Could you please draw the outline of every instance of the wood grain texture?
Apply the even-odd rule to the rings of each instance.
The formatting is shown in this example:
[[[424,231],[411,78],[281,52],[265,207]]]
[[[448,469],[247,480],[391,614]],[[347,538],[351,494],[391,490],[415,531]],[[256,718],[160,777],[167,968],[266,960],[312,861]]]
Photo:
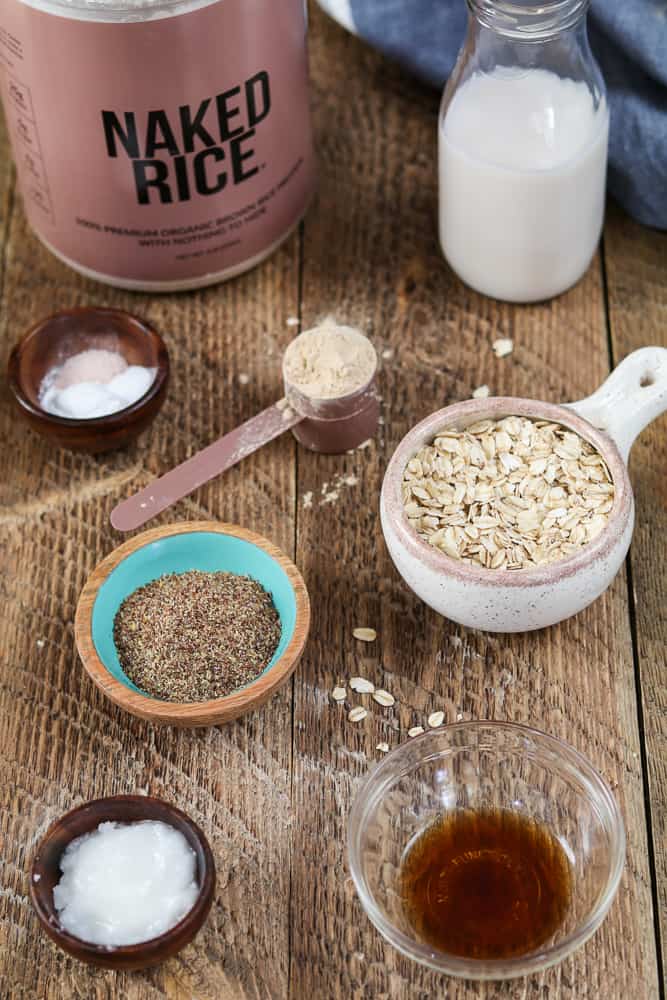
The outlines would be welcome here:
[[[0,996],[28,1000],[153,1000],[158,997],[224,1000],[241,997],[282,998],[286,995],[289,959],[289,921],[291,754],[291,685],[277,693],[263,709],[227,726],[200,731],[151,726],[120,711],[98,692],[77,660],[72,623],[78,595],[94,566],[121,541],[109,524],[109,512],[120,499],[280,396],[280,355],[292,333],[285,320],[298,312],[299,238],[297,233],[263,268],[223,286],[186,295],[152,297],[114,291],[81,278],[51,257],[29,232],[20,203],[3,189],[0,198],[4,211],[0,232],[8,231],[0,315],[0,363],[4,367],[11,346],[32,323],[59,308],[92,303],[124,308],[148,318],[164,336],[170,350],[172,381],[166,404],[152,426],[126,451],[96,458],[55,449],[27,431],[15,417],[4,381],[0,406],[0,588],[3,599],[0,681],[0,793],[2,856],[0,907]],[[73,806],[95,796],[138,792],[153,794],[185,808],[209,838],[219,872],[212,912],[196,941],[163,967],[133,974],[93,972],[61,953],[41,934],[28,900],[27,865],[35,845],[51,821]],[[176,507],[160,521],[219,519],[260,531],[289,554],[294,552],[295,444],[287,435]],[[8,163],[4,131],[0,164]]]
[[[667,561],[667,418],[663,416],[641,434],[632,451],[629,468],[636,498],[636,526],[630,557],[636,637],[638,682],[641,697],[655,868],[655,882],[661,931],[663,969],[667,969],[667,687],[665,566]],[[614,206],[610,206],[604,240],[611,340],[615,364],[640,345],[667,346],[667,233],[649,230],[635,223]]]
[[[302,315],[305,328],[327,310],[370,333],[387,356],[380,390],[384,397],[384,433],[369,447],[342,460],[299,453],[299,493],[313,493],[312,508],[299,504],[297,560],[315,600],[312,637],[295,681],[295,838],[292,893],[292,996],[335,998],[512,997],[584,1000],[602,997],[618,1000],[629,993],[652,1000],[658,989],[626,580],[622,573],[599,602],[561,626],[524,636],[492,636],[466,631],[438,617],[413,598],[389,563],[378,524],[377,499],[382,473],[392,449],[417,419],[450,402],[468,397],[474,387],[486,381],[494,392],[563,401],[589,394],[609,369],[602,277],[598,258],[577,288],[550,303],[521,309],[484,299],[462,286],[443,263],[436,241],[435,134],[437,99],[340,30],[317,16],[311,53],[321,145],[321,193],[305,225]],[[378,740],[394,744],[437,707],[446,710],[447,719],[479,717],[524,720],[570,741],[598,766],[618,794],[628,827],[628,863],[619,896],[604,926],[582,950],[558,968],[519,983],[480,985],[456,983],[417,967],[393,951],[369,925],[347,877],[344,841],[347,812],[358,780],[373,761]],[[353,674],[363,674],[398,698],[394,709],[382,710],[369,700],[370,716],[356,726],[347,722],[347,705],[333,705],[328,692]],[[323,503],[323,484],[342,474],[358,476],[358,486],[341,492],[337,504]],[[512,359],[495,359],[490,341],[505,334],[515,341]],[[377,628],[380,637],[372,647],[353,641],[352,629],[360,624]]]
[[[555,1000],[656,1000],[659,988],[635,666],[639,662],[653,806],[653,841],[664,884],[657,805],[665,805],[663,694],[659,670],[665,628],[656,589],[665,559],[650,561],[657,539],[662,466],[639,461],[648,430],[632,455],[639,514],[632,565],[638,644],[634,650],[626,574],[593,606],[559,627],[513,638],[466,631],[435,615],[409,593],[390,564],[380,533],[377,504],[382,472],[395,445],[415,421],[487,381],[493,393],[537,396],[558,403],[593,391],[610,369],[603,275],[599,256],[580,285],[549,304],[520,308],[482,298],[459,284],[442,261],[436,240],[435,129],[438,98],[336,27],[313,7],[311,57],[321,177],[320,193],[303,229],[261,268],[228,284],[186,295],[149,297],[105,288],[83,279],[49,256],[30,233],[15,190],[4,132],[0,138],[0,365],[23,330],[55,309],[93,303],[128,309],[152,321],[168,342],[173,371],[168,399],[153,425],[126,451],[95,458],[55,449],[17,423],[4,381],[0,395],[0,586],[4,611],[0,653],[0,996],[20,1000],[190,1000],[424,1000],[428,997]],[[525,981],[480,986],[448,980],[415,966],[386,946],[365,917],[347,876],[344,840],[348,809],[359,779],[372,764],[379,739],[394,744],[437,707],[450,719],[479,717],[523,720],[570,741],[599,767],[619,797],[628,831],[628,862],[617,901],[596,937],[562,966]],[[303,328],[330,312],[370,333],[383,357],[383,428],[371,446],[344,456],[314,456],[285,435],[185,500],[157,522],[221,519],[261,532],[290,555],[304,573],[314,606],[311,638],[295,678],[259,711],[223,728],[191,730],[152,726],[112,706],[88,679],[76,656],[73,622],[77,598],[93,567],[120,542],[108,521],[114,504],[280,396],[280,354],[297,328],[286,319],[301,316]],[[204,830],[216,858],[218,882],[212,913],[195,942],[159,969],[133,974],[91,971],[60,952],[41,934],[28,900],[28,860],[49,823],[71,807],[96,796],[137,792],[159,795],[185,809]],[[666,293],[663,238],[611,216],[607,252],[611,330],[621,354],[640,344],[635,328],[658,334]],[[355,727],[328,695],[336,681],[363,673],[397,696],[391,710],[369,703],[369,717]],[[510,358],[495,359],[490,341],[510,336],[516,347]],[[378,642],[368,645],[351,639],[358,624],[378,629]]]
[[[74,625],[76,647],[84,667],[95,684],[109,699],[128,712],[153,723],[189,727],[218,725],[230,722],[249,712],[259,709],[291,676],[302,653],[308,634],[310,619],[310,603],[303,579],[293,562],[266,538],[239,526],[209,521],[186,522],[146,530],[120,545],[97,566],[85,584],[77,604]],[[145,546],[177,535],[205,532],[239,539],[261,549],[279,565],[290,581],[295,601],[295,624],[288,643],[280,657],[252,683],[224,697],[203,702],[185,703],[168,702],[139,693],[114,677],[99,655],[93,636],[93,609],[100,589],[113,571],[127,558]]]

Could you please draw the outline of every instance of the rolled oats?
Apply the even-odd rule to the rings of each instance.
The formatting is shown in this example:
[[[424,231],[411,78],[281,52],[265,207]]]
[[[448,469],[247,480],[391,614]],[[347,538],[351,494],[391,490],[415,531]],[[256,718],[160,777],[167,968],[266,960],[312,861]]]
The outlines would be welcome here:
[[[354,691],[361,694],[372,694],[375,690],[374,684],[365,678],[356,676],[350,679],[350,688]]]
[[[353,630],[353,637],[358,640],[366,642],[373,642],[377,637],[376,630],[366,627],[358,627]]]
[[[499,338],[492,342],[492,348],[494,353],[497,358],[502,358],[512,353],[513,349],[513,341],[509,338]]]
[[[490,393],[489,385],[483,384],[473,390],[472,394],[472,398],[476,399],[489,397]]]
[[[412,738],[424,733],[424,728],[419,725],[413,727],[408,730],[408,736]]]
[[[614,487],[605,461],[590,443],[560,424],[511,415],[498,420],[480,420],[464,429],[445,428],[409,461],[403,475],[402,496],[405,513],[413,529],[430,544],[452,558],[489,569],[520,569],[563,560],[595,538],[605,527],[614,502]]]

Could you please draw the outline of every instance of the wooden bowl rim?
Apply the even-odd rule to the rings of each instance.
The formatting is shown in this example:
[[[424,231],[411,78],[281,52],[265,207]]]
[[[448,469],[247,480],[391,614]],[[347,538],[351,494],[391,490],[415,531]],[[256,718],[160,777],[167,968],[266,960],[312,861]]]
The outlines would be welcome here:
[[[129,417],[132,421],[143,414],[144,408],[166,388],[170,372],[169,353],[165,341],[154,325],[136,314],[117,308],[97,306],[80,306],[56,311],[33,324],[14,345],[10,353],[7,365],[7,377],[10,388],[18,405],[38,420],[65,429],[88,429],[92,431],[110,431],[126,426]],[[119,317],[125,322],[129,321],[135,326],[142,329],[143,334],[155,342],[157,358],[155,378],[146,391],[139,399],[120,410],[99,417],[83,418],[65,417],[47,412],[40,406],[33,403],[25,393],[20,375],[19,357],[24,344],[55,320],[64,317],[84,316],[91,313],[95,313]]]
[[[88,674],[99,689],[116,704],[132,714],[151,721],[184,726],[212,725],[232,720],[262,704],[286,681],[294,670],[303,651],[310,626],[310,601],[303,578],[293,561],[273,543],[257,533],[229,523],[214,521],[186,521],[150,529],[133,537],[116,548],[97,565],[85,584],[78,601],[75,616],[75,640],[79,655]],[[247,686],[226,696],[208,701],[181,703],[161,700],[133,691],[111,674],[98,655],[92,636],[92,612],[99,589],[113,570],[129,555],[160,539],[185,534],[211,532],[234,537],[252,544],[261,549],[280,566],[287,575],[295,595],[296,616],[293,634],[286,648],[275,663]]]
[[[84,961],[99,959],[108,960],[109,966],[129,960],[153,962],[162,951],[166,949],[186,931],[190,936],[183,940],[179,950],[192,940],[202,926],[212,903],[216,882],[215,862],[208,839],[197,823],[182,810],[167,801],[154,796],[121,794],[89,800],[68,811],[52,822],[40,840],[32,860],[29,877],[31,902],[43,929],[60,947]],[[194,904],[180,920],[161,935],[130,945],[108,946],[88,942],[63,929],[57,921],[55,906],[47,908],[34,877],[41,862],[41,856],[58,829],[67,831],[74,816],[89,810],[94,821],[90,833],[103,822],[140,822],[144,820],[112,818],[103,814],[111,803],[117,805],[132,804],[146,808],[145,820],[157,820],[168,823],[163,813],[178,818],[183,825],[187,826],[200,846],[204,861],[203,870],[200,874],[200,889]],[[68,840],[68,844],[82,834],[75,834]],[[155,806],[159,807],[159,813],[155,813]]]

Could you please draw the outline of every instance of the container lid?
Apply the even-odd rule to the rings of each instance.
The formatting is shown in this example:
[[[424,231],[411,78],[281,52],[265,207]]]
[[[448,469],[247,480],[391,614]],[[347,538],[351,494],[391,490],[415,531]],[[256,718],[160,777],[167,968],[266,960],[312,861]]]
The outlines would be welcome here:
[[[106,22],[121,22],[144,21],[170,17],[191,12],[225,0],[21,0],[25,5],[46,13],[73,19]]]

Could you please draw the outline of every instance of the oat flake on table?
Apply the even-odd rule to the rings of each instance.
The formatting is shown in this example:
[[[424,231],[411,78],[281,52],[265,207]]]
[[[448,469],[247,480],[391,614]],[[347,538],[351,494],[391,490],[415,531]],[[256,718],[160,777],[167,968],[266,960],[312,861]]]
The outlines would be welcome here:
[[[356,692],[362,694],[371,694],[375,691],[375,687],[373,683],[365,678],[357,676],[350,678],[349,684],[351,689]]]
[[[513,341],[509,338],[497,338],[492,344],[492,348],[494,353],[497,358],[502,358],[507,356],[513,352]]]
[[[377,637],[377,633],[375,629],[368,627],[358,627],[353,629],[353,637],[358,640],[366,642],[373,642]]]
[[[483,384],[473,390],[472,394],[472,398],[477,399],[484,398],[488,398],[490,394],[490,390],[488,385]]]

